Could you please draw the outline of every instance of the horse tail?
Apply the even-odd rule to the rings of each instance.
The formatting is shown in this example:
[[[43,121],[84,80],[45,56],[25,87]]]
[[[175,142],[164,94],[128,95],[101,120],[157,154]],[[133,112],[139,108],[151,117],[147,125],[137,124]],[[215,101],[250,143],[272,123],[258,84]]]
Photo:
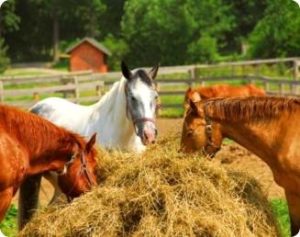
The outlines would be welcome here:
[[[27,177],[23,182],[20,187],[19,193],[19,197],[18,218],[18,225],[20,231],[29,221],[38,207],[39,194],[41,179],[42,175],[33,175],[35,176]]]

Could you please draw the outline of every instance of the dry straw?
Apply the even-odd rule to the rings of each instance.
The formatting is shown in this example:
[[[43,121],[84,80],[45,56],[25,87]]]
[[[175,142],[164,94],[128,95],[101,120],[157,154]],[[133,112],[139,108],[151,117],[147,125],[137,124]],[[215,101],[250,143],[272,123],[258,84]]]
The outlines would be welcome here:
[[[279,236],[277,228],[266,198],[262,193],[261,189],[257,182],[243,173],[238,171],[227,170],[220,165],[198,156],[187,156],[178,152],[178,139],[161,139],[158,144],[153,146],[142,156],[113,152],[100,151],[99,163],[101,167],[99,177],[101,184],[90,192],[73,201],[72,203],[50,207],[40,211],[26,227],[20,236],[82,236],[86,237],[93,236],[97,237],[132,236],[147,236],[151,237],[162,236],[214,236],[218,237],[245,236]]]

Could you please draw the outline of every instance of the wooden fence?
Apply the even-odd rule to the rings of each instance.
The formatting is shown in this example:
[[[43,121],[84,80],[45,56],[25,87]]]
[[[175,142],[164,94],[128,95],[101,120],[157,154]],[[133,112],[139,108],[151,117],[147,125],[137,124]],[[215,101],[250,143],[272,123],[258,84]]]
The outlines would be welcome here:
[[[67,98],[72,101],[78,103],[89,103],[99,99],[101,95],[104,82],[100,80],[97,80],[97,77],[93,75],[91,71],[85,71],[87,72],[75,73],[71,73],[58,75],[42,76],[18,77],[4,77],[0,78],[0,101],[5,103],[28,108],[39,100],[51,96],[55,96]]]
[[[244,83],[255,83],[262,87],[270,94],[294,96],[300,96],[300,91],[299,68],[300,62],[298,58],[286,58],[282,59],[255,60],[239,62],[223,63],[211,65],[196,65],[165,67],[161,67],[159,71],[159,76],[157,80],[160,95],[162,98],[162,108],[182,108],[182,98],[178,101],[172,102],[168,101],[168,97],[176,96],[183,97],[185,91],[189,86],[208,85],[219,83],[233,83],[237,84]],[[121,72],[115,72],[104,74],[95,74],[90,71],[84,72],[45,76],[17,77],[0,77],[0,101],[6,103],[28,108],[39,100],[51,96],[65,97],[74,102],[90,104],[100,99],[101,95],[108,90],[111,84],[121,78]],[[282,77],[275,77],[264,72],[267,68],[267,72],[271,72],[280,68]]]

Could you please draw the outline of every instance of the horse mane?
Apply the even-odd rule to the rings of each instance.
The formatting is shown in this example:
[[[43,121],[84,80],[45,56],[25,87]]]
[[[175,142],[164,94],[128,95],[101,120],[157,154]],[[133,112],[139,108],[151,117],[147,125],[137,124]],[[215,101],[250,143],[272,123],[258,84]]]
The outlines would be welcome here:
[[[0,105],[0,130],[6,130],[10,135],[14,136],[25,145],[25,143],[32,152],[36,151],[42,147],[50,147],[53,145],[57,146],[58,138],[61,146],[74,145],[75,143],[82,149],[85,143],[84,139],[80,136],[61,127],[59,127],[44,119],[32,113],[10,106],[4,105]]]
[[[239,121],[243,121],[248,122],[253,120],[262,119],[268,119],[272,118],[277,117],[285,111],[291,112],[297,108],[300,108],[300,99],[294,98],[272,97],[247,97],[241,98],[237,97],[235,98],[221,98],[211,99],[204,102],[204,111],[206,115],[212,119],[223,121],[230,121],[234,122]]]
[[[111,112],[109,111],[114,111],[114,107],[116,106],[118,98],[120,95],[124,94],[124,98],[122,100],[126,101],[125,100],[125,88],[126,80],[123,76],[119,81],[115,82],[109,91],[104,94],[101,98],[95,105],[95,106],[99,106],[102,115],[103,114],[108,114]]]

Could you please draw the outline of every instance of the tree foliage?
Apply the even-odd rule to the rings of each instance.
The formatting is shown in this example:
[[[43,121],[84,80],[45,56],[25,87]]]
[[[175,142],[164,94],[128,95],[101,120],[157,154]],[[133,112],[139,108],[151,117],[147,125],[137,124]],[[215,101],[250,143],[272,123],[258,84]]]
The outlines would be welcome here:
[[[3,73],[7,68],[10,63],[10,61],[8,57],[7,56],[7,46],[4,45],[4,40],[2,39],[0,39],[0,73]]]
[[[122,33],[129,46],[129,53],[128,58],[132,64],[147,65],[156,63],[158,61],[165,65],[173,65],[185,63],[189,63],[194,60],[200,61],[202,57],[198,58],[196,56],[190,57],[190,49],[201,50],[198,43],[203,41],[204,34],[206,39],[218,40],[222,40],[222,33],[230,29],[230,17],[226,13],[228,9],[222,4],[221,0],[211,0],[207,1],[197,0],[128,0],[125,5],[125,11],[122,22]],[[216,47],[217,45],[213,43],[209,46]],[[212,51],[218,52],[217,48]],[[197,52],[197,56],[202,54]]]
[[[20,18],[15,13],[15,0],[11,0],[6,2],[1,6],[0,15],[0,35],[4,34],[2,33],[7,33],[15,31],[19,29]]]
[[[61,52],[73,42],[86,36],[93,37],[97,40],[103,42],[113,53],[109,60],[109,68],[118,69],[120,60],[124,59],[134,66],[150,66],[158,62],[164,65],[171,65],[215,62],[231,55],[239,56],[242,42],[248,42],[250,46],[249,57],[253,58],[287,56],[296,56],[300,51],[300,11],[295,2],[287,0],[192,0],[65,0],[10,0],[4,3],[0,11],[0,33],[9,47],[7,53],[13,62],[26,61],[51,60],[52,49],[59,46]]]
[[[268,6],[266,10],[264,18],[258,22],[254,30],[251,34],[249,39],[251,47],[249,53],[251,57],[261,57],[265,58],[269,57],[298,56],[300,52],[300,13],[299,8],[295,2],[287,0],[280,0],[274,1],[268,0]]]

